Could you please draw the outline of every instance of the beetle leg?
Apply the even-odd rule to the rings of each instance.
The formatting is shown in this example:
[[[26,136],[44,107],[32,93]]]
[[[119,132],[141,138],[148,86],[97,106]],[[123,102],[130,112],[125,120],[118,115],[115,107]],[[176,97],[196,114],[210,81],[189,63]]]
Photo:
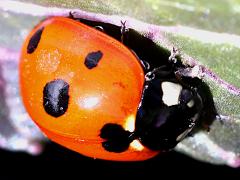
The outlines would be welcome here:
[[[75,20],[76,18],[74,16],[75,12],[73,11],[69,11],[68,19],[69,18]]]
[[[121,30],[120,28],[121,34],[121,41],[123,44],[124,40],[124,36],[129,30],[126,26],[126,21],[121,21]]]
[[[156,77],[161,78],[159,79],[163,79],[171,76],[173,74],[171,73],[173,72],[169,71],[169,67],[165,66],[167,65],[162,65],[162,66],[155,68],[151,71],[150,71],[145,75],[146,81],[150,81],[154,79]]]
[[[176,63],[177,62],[177,58],[176,57],[180,54],[178,49],[174,47],[173,47],[171,51],[171,54],[169,58],[169,61],[173,61],[171,62]]]

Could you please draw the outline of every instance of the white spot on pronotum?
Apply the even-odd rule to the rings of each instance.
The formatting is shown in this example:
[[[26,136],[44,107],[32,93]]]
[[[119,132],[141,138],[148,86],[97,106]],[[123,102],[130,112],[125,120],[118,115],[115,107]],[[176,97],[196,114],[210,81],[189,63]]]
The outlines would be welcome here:
[[[188,107],[191,108],[194,106],[194,100],[190,100],[187,104]]]
[[[144,148],[144,147],[140,142],[139,140],[132,140],[134,141],[130,143],[130,147],[138,151],[142,151]]]
[[[161,87],[162,87],[163,95],[162,99],[164,103],[165,104],[169,106],[176,105],[178,104],[179,100],[179,96],[182,89],[182,86],[180,84],[169,82],[162,82]]]

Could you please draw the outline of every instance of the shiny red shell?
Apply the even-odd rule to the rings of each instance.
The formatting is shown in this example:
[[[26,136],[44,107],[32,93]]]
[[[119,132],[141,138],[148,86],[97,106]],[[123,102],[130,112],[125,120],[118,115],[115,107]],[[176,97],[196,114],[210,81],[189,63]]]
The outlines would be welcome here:
[[[72,19],[61,17],[52,17],[43,21],[32,30],[24,42],[21,53],[20,62],[20,86],[24,104],[31,117],[43,132],[52,140],[68,148],[90,157],[110,160],[131,161],[144,160],[155,156],[158,152],[153,151],[143,147],[136,139],[126,151],[120,153],[110,152],[106,151],[102,146],[103,139],[99,136],[101,128],[107,123],[112,123],[120,125],[126,130],[133,131],[137,111],[141,98],[144,82],[144,72],[136,56],[126,47],[121,43],[105,34],[97,30]],[[57,118],[47,113],[43,105],[44,88],[46,84],[57,79],[61,79],[68,83],[69,87],[69,99],[66,112]],[[89,53],[101,51],[102,57],[95,67],[90,69],[83,63]]]

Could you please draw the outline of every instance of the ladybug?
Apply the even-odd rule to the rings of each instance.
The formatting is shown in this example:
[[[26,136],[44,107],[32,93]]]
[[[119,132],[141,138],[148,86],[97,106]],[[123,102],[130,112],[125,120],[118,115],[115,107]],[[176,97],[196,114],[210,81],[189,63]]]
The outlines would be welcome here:
[[[23,45],[20,58],[20,88],[24,105],[30,116],[47,137],[59,144],[86,156],[107,160],[128,161],[137,161],[144,160],[154,157],[160,152],[174,148],[192,129],[199,120],[203,109],[202,98],[199,94],[197,88],[182,81],[176,76],[174,67],[170,64],[156,68],[150,70],[137,56],[121,42],[96,29],[71,18],[63,17],[50,17],[41,22],[30,32]]]

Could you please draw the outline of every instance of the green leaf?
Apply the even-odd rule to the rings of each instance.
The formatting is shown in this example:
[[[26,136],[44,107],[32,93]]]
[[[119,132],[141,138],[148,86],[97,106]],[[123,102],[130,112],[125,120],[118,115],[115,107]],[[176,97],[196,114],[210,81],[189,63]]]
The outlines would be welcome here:
[[[240,25],[240,4],[239,0],[203,0],[199,1],[189,0],[130,0],[132,1],[124,0],[71,0],[67,1],[63,0],[21,0],[24,2],[31,2],[41,4],[45,6],[54,6],[75,9],[81,9],[87,11],[99,13],[110,14],[127,15],[134,18],[150,23],[162,25],[175,25],[179,24],[208,30],[216,32],[225,32],[237,34],[240,34],[240,29],[238,28]]]

